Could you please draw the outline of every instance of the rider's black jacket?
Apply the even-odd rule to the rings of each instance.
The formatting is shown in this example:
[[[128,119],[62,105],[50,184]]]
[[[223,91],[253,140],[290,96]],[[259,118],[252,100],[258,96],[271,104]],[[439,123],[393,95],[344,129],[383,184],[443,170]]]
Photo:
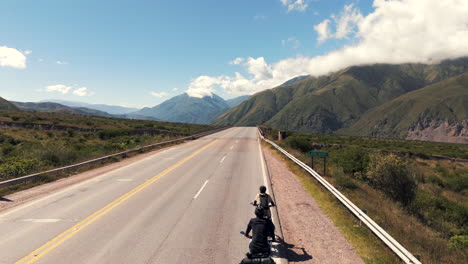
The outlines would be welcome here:
[[[262,249],[269,249],[268,239],[267,241],[268,236],[274,238],[274,228],[272,222],[266,219],[260,218],[252,218],[249,222],[245,233],[247,237],[252,229],[252,237],[251,246],[255,248]]]

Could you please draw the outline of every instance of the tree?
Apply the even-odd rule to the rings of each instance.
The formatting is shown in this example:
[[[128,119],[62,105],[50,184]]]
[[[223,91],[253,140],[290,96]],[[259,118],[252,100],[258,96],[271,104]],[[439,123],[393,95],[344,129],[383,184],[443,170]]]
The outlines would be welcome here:
[[[403,204],[408,205],[414,197],[415,194],[416,184],[413,178],[413,174],[410,169],[409,165],[395,154],[383,155],[379,154],[372,155],[367,174],[368,180],[373,187],[382,191],[390,198]]]

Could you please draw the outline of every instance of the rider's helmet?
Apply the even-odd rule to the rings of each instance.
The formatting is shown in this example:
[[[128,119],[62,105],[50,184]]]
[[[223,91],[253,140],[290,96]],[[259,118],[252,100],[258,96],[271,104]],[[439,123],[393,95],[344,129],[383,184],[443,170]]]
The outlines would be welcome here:
[[[267,189],[266,186],[263,185],[259,187],[260,194],[261,193],[265,193]]]
[[[258,218],[262,218],[264,215],[264,209],[260,206],[255,209],[255,214]]]

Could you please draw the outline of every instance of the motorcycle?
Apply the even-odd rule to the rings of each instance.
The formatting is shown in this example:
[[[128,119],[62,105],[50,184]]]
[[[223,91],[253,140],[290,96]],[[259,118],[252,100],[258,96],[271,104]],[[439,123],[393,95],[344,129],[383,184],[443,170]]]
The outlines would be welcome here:
[[[246,257],[239,263],[242,264],[271,264],[275,264],[275,262],[271,257],[272,243],[275,239],[275,236],[273,235],[272,239],[268,241],[268,252],[266,253],[257,253],[253,254],[249,252],[247,254],[246,252]],[[272,219],[265,214],[264,219],[271,222],[272,226],[275,231],[275,227],[272,221]],[[250,203],[252,206],[265,210],[265,207],[262,206],[258,204],[256,206],[254,203]],[[249,244],[252,240],[252,236],[248,235],[250,236],[246,236],[250,239]],[[246,232],[239,232],[245,237],[245,233]],[[269,205],[268,208],[272,207],[274,207]]]
[[[242,264],[276,264],[276,263],[271,257],[272,241],[270,240],[268,241],[269,247],[269,252],[267,253],[258,253],[254,254],[250,253],[251,252],[246,253],[246,257],[239,263]],[[250,239],[249,243],[251,242],[252,236],[248,236],[249,240]],[[241,232],[242,235],[245,236],[245,232]]]

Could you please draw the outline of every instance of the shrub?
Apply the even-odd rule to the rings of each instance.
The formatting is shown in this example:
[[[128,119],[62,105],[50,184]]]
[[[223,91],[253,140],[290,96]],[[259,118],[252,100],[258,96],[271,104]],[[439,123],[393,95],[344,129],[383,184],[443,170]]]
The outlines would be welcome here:
[[[453,172],[455,173],[450,173],[448,178],[445,182],[448,188],[456,192],[461,192],[466,189],[468,189],[468,172],[464,171],[461,172],[457,171]]]
[[[366,172],[369,162],[369,156],[367,152],[359,148],[353,147],[345,148],[339,150],[338,152],[334,153],[333,159],[334,163],[339,164],[343,169],[345,173],[351,173],[353,174],[357,172]]]
[[[98,135],[100,139],[105,140],[113,138],[120,136],[128,135],[128,131],[126,130],[113,129],[111,130],[103,130],[98,132]]]
[[[74,137],[76,135],[76,131],[72,129],[69,128],[66,130],[68,137]]]
[[[428,177],[428,181],[439,186],[440,187],[445,187],[444,181],[438,177],[433,175],[431,175]]]
[[[466,235],[455,235],[457,236],[452,236],[449,241],[449,248],[452,249],[460,250],[464,251],[468,251],[468,236]]]
[[[409,210],[420,219],[424,223],[449,236],[454,235],[458,235],[466,233],[468,228],[468,207],[449,200],[439,195],[435,195],[423,190],[418,190],[414,199],[409,206]],[[454,228],[449,225],[444,224],[445,221],[453,224]]]
[[[17,157],[6,159],[4,163],[0,165],[0,177],[3,178],[9,178],[26,175],[28,173],[42,166],[42,162],[41,162],[37,159],[27,159]]]
[[[15,148],[11,145],[8,144],[6,145],[2,148],[2,151],[3,155],[7,155],[11,153],[14,149]]]
[[[353,180],[349,176],[344,173],[343,168],[339,167],[337,167],[333,172],[333,177],[335,178],[335,182],[338,186],[349,189],[355,189],[358,187],[357,186]]]
[[[311,150],[311,145],[308,140],[307,137],[298,135],[294,135],[287,138],[286,139],[286,144],[293,148],[301,151],[302,152],[306,152],[310,150]]]
[[[370,184],[375,188],[383,191],[385,195],[394,200],[406,205],[414,198],[415,192],[416,184],[412,176],[412,173],[407,163],[394,154],[385,155],[379,154],[374,154],[371,158],[367,175]]]

